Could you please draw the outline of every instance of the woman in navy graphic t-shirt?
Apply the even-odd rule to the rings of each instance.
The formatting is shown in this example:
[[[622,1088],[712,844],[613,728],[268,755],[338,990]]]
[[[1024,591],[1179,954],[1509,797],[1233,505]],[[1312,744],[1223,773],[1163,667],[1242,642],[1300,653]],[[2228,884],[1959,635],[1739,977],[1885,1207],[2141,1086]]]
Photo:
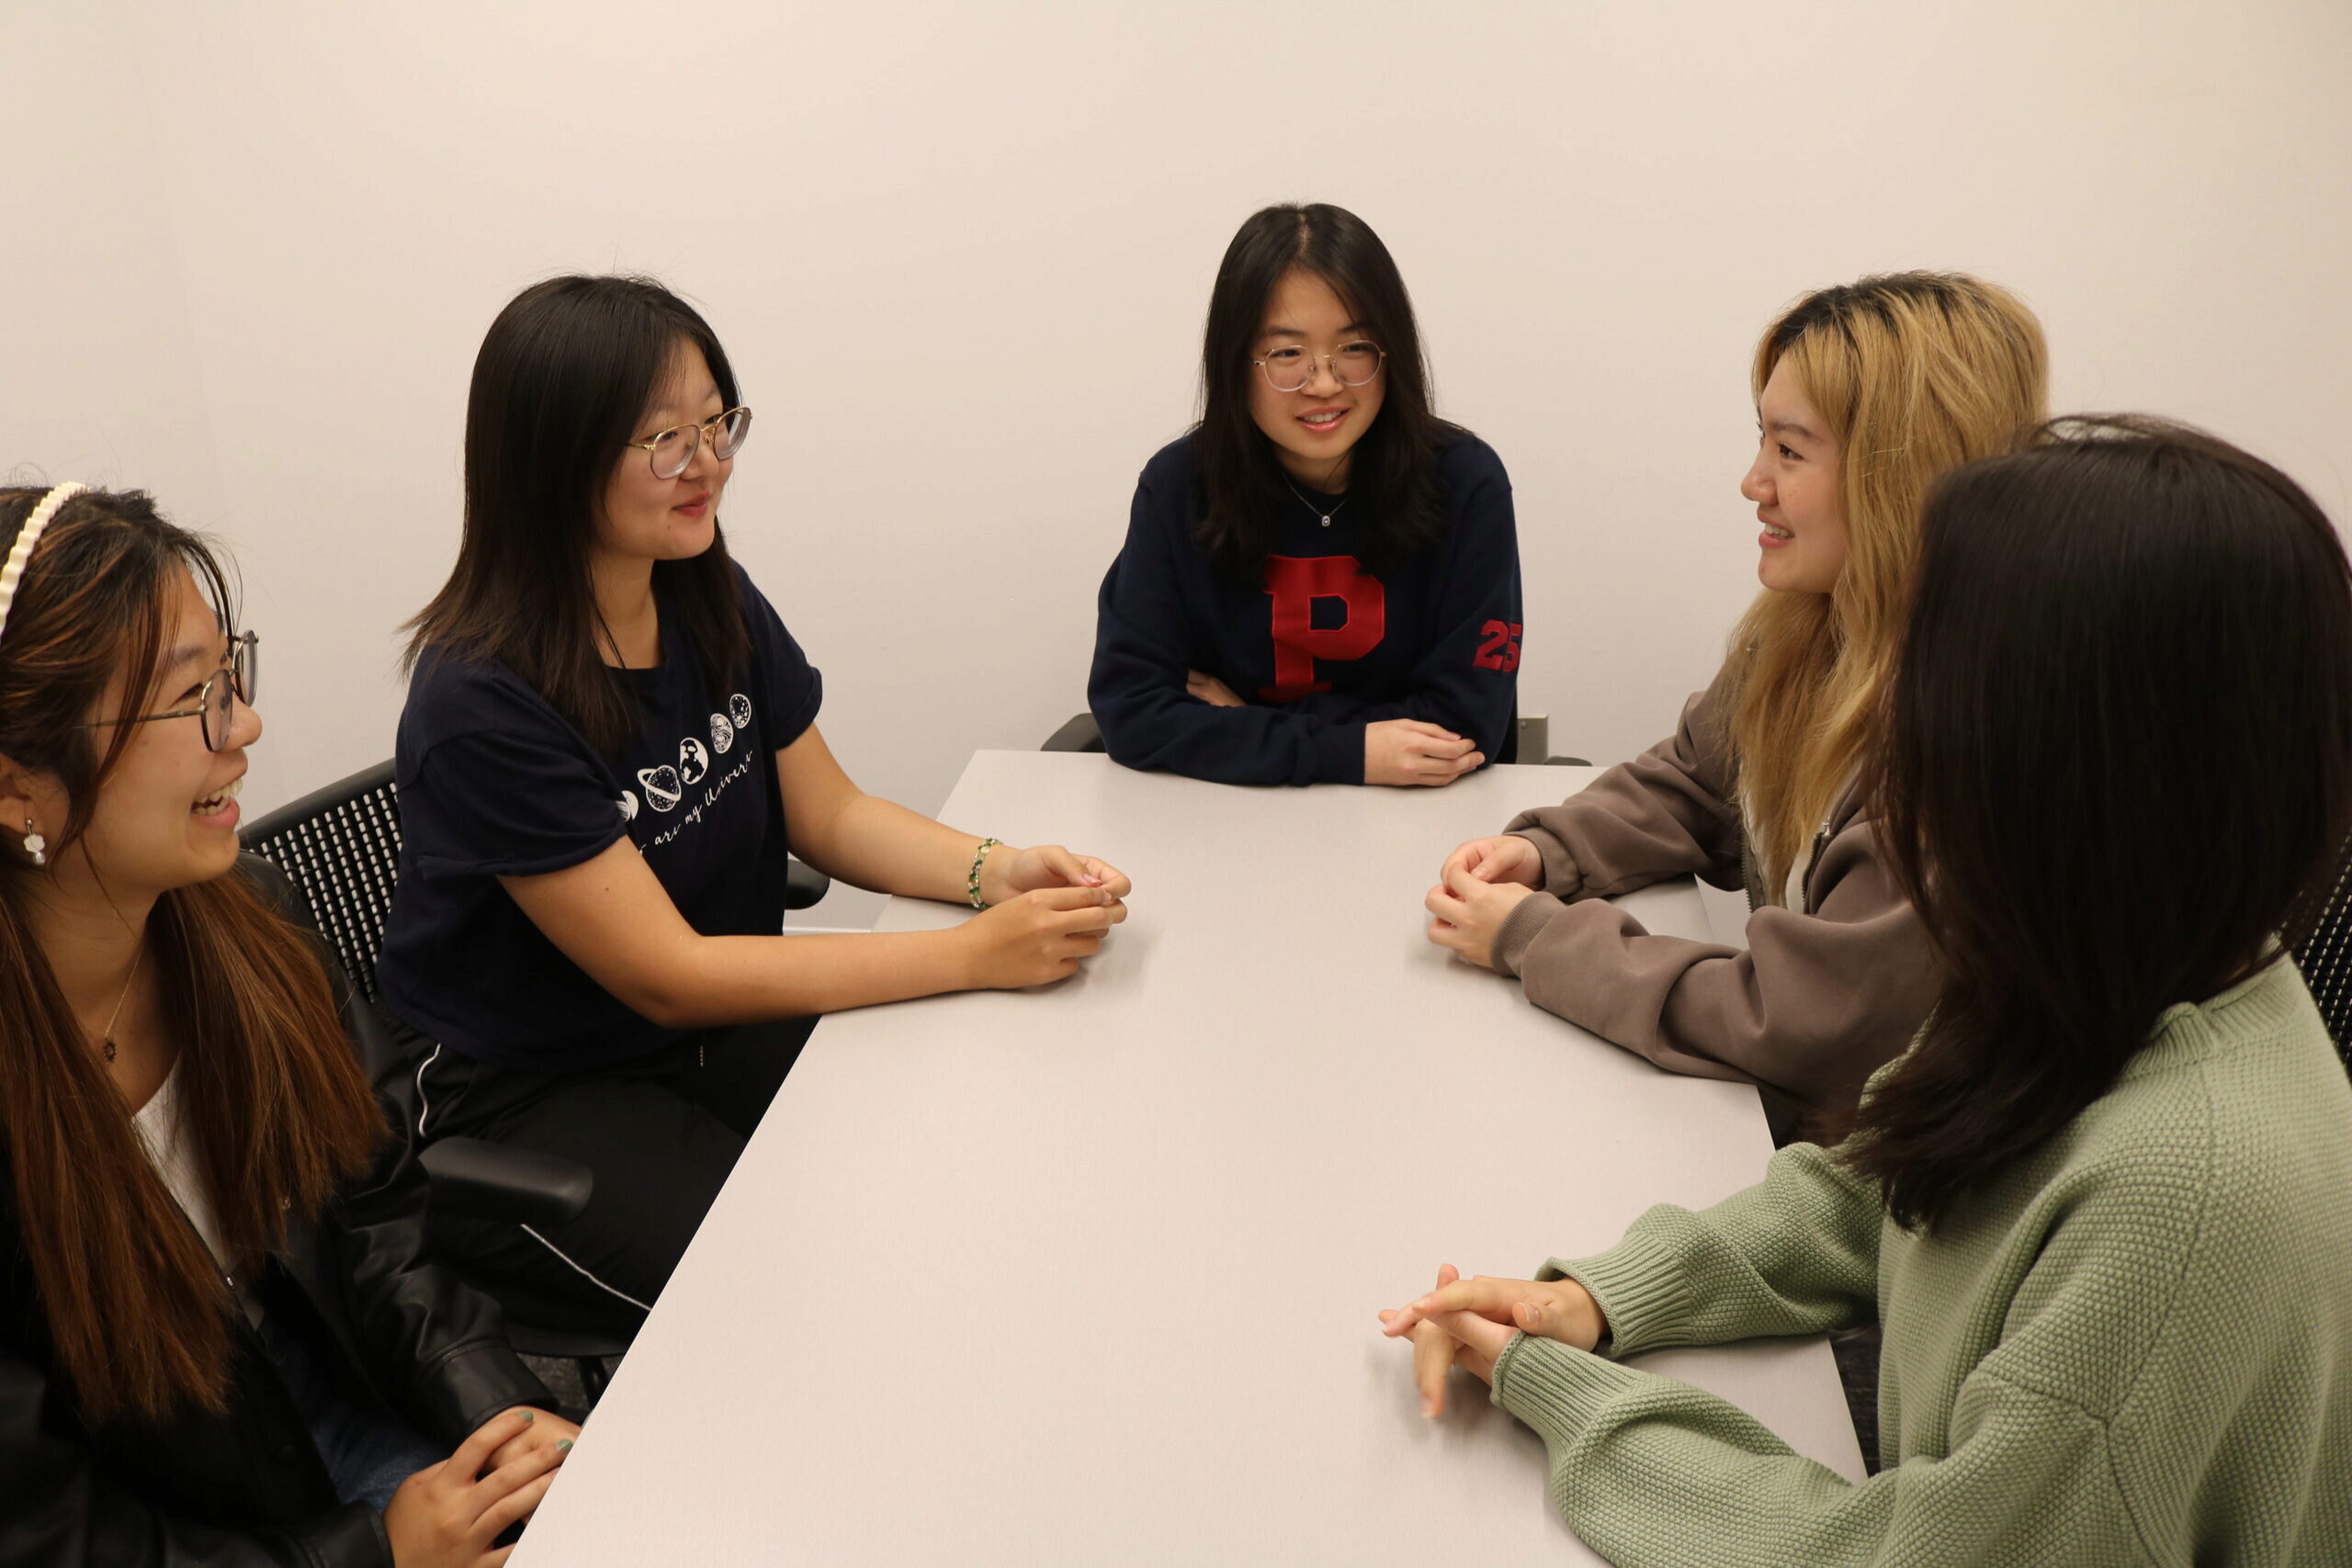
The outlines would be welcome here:
[[[1471,433],[1434,418],[1410,300],[1389,253],[1367,225],[1345,209],[1320,205],[1268,207],[1244,222],[1217,271],[1205,332],[1203,421],[1147,464],[1136,489],[1126,541],[1102,583],[1089,700],[1109,753],[1122,763],[1234,784],[1318,783],[1443,785],[1490,761],[1509,761],[1522,628],[1519,565],[1510,483],[1497,454]]]
[[[1029,986],[1070,974],[1124,916],[1127,880],[1107,863],[1050,845],[1023,849],[966,835],[856,789],[817,730],[822,682],[767,600],[728,555],[717,512],[751,423],[722,347],[698,312],[647,279],[571,276],[526,289],[493,322],[476,361],[467,418],[465,533],[452,578],[413,624],[413,675],[396,745],[403,849],[379,973],[387,1002],[413,1031],[424,1137],[472,1135],[564,1155],[595,1170],[594,1198],[575,1221],[549,1228],[436,1217],[441,1239],[529,1319],[554,1326],[634,1327],[656,1296],[821,1012],[951,990]],[[974,885],[988,911],[945,932],[781,936],[788,851],[832,876],[876,891],[962,902]]]

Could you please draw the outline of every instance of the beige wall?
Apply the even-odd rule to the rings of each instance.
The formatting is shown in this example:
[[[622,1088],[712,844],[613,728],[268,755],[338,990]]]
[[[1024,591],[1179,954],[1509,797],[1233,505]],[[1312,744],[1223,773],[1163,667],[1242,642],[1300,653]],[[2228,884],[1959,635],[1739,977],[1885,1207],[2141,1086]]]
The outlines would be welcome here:
[[[2336,0],[1777,4],[1712,0],[1602,5],[773,4],[179,4],[108,1],[0,12],[13,83],[0,102],[9,159],[0,463],[142,484],[235,547],[269,650],[268,734],[248,798],[261,807],[386,754],[399,704],[393,630],[439,583],[454,551],[465,377],[487,320],[523,284],[560,269],[651,270],[705,305],[762,417],[727,512],[736,547],[827,675],[826,733],[861,783],[932,809],[976,746],[1031,746],[1082,701],[1096,583],[1119,536],[1136,469],[1188,420],[1206,285],[1232,227],[1269,199],[1330,199],[1359,210],[1392,245],[1421,309],[1443,409],[1491,440],[1514,475],[1529,590],[1522,707],[1550,713],[1555,749],[1615,759],[1661,734],[1752,587],[1754,521],[1735,490],[1754,439],[1743,374],[1753,334],[1792,294],[1867,271],[1921,265],[1972,268],[2017,288],[2050,326],[2061,406],[2149,408],[2209,423],[2295,471],[2340,519],[2352,513],[2352,10]]]

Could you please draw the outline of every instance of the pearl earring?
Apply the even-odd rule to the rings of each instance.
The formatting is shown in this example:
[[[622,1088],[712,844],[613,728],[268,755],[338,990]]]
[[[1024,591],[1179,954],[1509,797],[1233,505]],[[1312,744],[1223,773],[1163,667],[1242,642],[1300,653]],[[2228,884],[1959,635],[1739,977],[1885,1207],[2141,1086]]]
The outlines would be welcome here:
[[[46,866],[45,839],[37,829],[33,818],[28,817],[26,820],[26,831],[23,840],[23,848],[37,867]]]

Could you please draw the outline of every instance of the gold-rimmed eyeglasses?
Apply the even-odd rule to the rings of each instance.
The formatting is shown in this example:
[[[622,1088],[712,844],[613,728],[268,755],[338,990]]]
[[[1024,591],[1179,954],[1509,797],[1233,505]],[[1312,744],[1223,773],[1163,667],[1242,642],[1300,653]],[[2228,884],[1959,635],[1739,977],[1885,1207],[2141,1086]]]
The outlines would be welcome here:
[[[1344,386],[1351,388],[1366,385],[1379,374],[1385,361],[1385,352],[1376,344],[1364,339],[1341,344],[1332,354],[1318,355],[1298,346],[1277,347],[1252,361],[1272,389],[1283,394],[1301,390],[1313,381],[1318,363],[1329,363],[1335,378]]]
[[[740,405],[704,422],[673,426],[655,433],[647,439],[626,445],[647,451],[654,478],[666,480],[679,477],[690,464],[699,445],[707,440],[716,459],[729,460],[742,447],[752,419],[752,410]]]
[[[232,637],[224,663],[201,684],[196,706],[120,719],[94,721],[80,728],[107,728],[198,716],[206,750],[216,753],[227,748],[237,701],[251,706],[257,682],[257,634],[250,630]]]

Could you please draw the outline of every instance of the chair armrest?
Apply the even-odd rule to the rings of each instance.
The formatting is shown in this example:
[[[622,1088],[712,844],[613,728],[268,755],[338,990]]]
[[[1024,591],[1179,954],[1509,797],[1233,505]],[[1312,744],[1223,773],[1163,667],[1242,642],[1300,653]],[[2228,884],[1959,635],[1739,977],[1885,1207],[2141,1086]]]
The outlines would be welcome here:
[[[796,858],[788,859],[786,894],[784,907],[788,910],[805,909],[816,904],[827,895],[831,885],[831,877]]]
[[[447,1213],[526,1224],[562,1224],[579,1216],[594,1193],[594,1173],[588,1167],[560,1156],[469,1138],[444,1138],[427,1145],[418,1156],[429,1179],[432,1206]]]
[[[1056,730],[1040,748],[1043,752],[1060,752],[1099,753],[1106,750],[1098,725],[1091,712],[1082,712],[1073,716]]]

